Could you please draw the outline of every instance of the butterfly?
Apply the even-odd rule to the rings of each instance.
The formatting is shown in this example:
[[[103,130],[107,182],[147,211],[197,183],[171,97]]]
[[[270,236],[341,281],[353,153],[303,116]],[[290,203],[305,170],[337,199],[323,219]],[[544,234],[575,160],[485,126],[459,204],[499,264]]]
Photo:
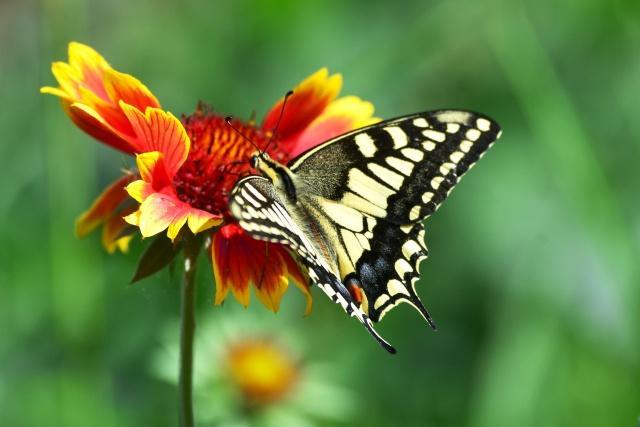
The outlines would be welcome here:
[[[419,265],[429,255],[424,240],[423,221],[435,212],[461,178],[499,137],[502,131],[497,123],[484,115],[462,110],[437,110],[405,116],[377,123],[339,136],[301,154],[286,165],[277,162],[260,150],[251,157],[251,165],[261,175],[249,175],[236,182],[229,199],[231,212],[242,228],[255,239],[287,245],[307,269],[310,280],[349,315],[357,318],[372,336],[390,353],[397,351],[375,331],[373,324],[402,301],[413,306],[434,330],[435,324],[416,292],[415,285],[419,278]]]

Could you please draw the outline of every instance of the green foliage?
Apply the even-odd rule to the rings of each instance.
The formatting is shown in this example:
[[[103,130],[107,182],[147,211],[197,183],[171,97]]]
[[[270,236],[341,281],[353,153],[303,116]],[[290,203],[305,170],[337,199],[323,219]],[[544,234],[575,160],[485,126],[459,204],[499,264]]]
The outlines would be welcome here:
[[[174,244],[164,233],[153,238],[151,243],[148,244],[138,261],[134,275],[131,281],[132,284],[150,276],[168,266],[173,261],[175,257],[182,249],[182,245],[177,242]]]
[[[375,103],[380,118],[442,107],[470,108],[490,115],[502,124],[505,134],[426,226],[431,258],[424,264],[419,291],[441,329],[434,334],[408,306],[388,316],[380,329],[400,351],[395,357],[382,352],[359,326],[316,292],[314,314],[302,320],[303,297],[288,292],[278,316],[255,316],[255,323],[276,319],[301,337],[298,345],[308,360],[325,363],[362,402],[350,421],[334,421],[335,425],[403,426],[588,426],[635,425],[640,414],[640,304],[639,233],[640,129],[637,118],[640,89],[640,10],[637,2],[500,0],[407,1],[401,6],[387,2],[210,1],[12,1],[0,3],[0,92],[2,96],[0,159],[0,329],[0,426],[176,426],[175,388],[153,375],[150,364],[162,347],[161,334],[179,315],[179,283],[166,270],[134,286],[127,286],[144,245],[134,242],[131,256],[108,256],[100,249],[98,234],[80,241],[73,237],[73,220],[131,159],[98,145],[71,124],[54,99],[37,94],[39,86],[53,84],[48,63],[65,58],[67,42],[84,41],[105,55],[117,69],[133,74],[147,84],[169,111],[190,113],[201,98],[218,111],[248,117],[255,108],[259,116],[295,83],[325,64],[345,76],[345,94],[355,94]],[[212,308],[213,280],[207,261],[199,267],[199,319],[224,317],[230,307]],[[247,321],[264,308],[255,303],[246,311]]]

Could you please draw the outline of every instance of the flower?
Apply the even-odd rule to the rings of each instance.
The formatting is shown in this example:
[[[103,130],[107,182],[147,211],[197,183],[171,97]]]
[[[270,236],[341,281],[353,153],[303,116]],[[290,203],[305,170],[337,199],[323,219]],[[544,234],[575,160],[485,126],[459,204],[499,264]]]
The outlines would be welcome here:
[[[373,105],[354,96],[338,97],[342,84],[342,77],[322,68],[298,84],[283,111],[284,97],[276,102],[259,126],[255,121],[233,120],[231,128],[222,117],[201,104],[193,114],[180,120],[164,109],[147,87],[134,77],[114,70],[101,55],[85,44],[69,43],[69,63],[54,62],[52,71],[60,87],[43,87],[41,92],[59,96],[64,109],[74,123],[87,133],[107,145],[135,157],[138,172],[125,174],[108,187],[76,222],[76,232],[81,237],[103,224],[103,243],[110,253],[118,249],[126,252],[130,240],[129,225],[138,228],[143,238],[165,233],[172,242],[185,236],[187,227],[192,234],[207,233],[211,236],[210,254],[216,280],[215,304],[222,304],[230,289],[237,300],[246,307],[250,299],[249,288],[251,284],[262,303],[274,312],[278,310],[281,299],[291,280],[307,297],[306,314],[312,309],[307,277],[285,246],[251,239],[234,221],[228,210],[228,195],[238,178],[252,173],[248,160],[255,149],[249,139],[273,158],[284,162],[332,137],[377,121],[373,116]],[[275,128],[282,111],[282,119],[275,135]]]

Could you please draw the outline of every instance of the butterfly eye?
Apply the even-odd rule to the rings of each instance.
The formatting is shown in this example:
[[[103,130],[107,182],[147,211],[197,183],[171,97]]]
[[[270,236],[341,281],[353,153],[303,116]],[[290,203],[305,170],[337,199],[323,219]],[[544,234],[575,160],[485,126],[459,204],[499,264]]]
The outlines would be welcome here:
[[[253,155],[250,160],[250,164],[252,168],[257,169],[259,161],[259,157],[257,155]]]

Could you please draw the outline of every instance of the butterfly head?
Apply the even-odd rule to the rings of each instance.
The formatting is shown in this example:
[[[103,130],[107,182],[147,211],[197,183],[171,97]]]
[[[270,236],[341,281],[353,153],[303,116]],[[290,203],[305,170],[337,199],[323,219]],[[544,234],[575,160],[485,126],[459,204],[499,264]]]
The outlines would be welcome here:
[[[277,170],[280,165],[271,158],[266,152],[261,151],[257,151],[252,154],[250,159],[250,163],[251,167],[257,171],[262,175],[268,178],[273,181],[277,176]]]
[[[270,158],[267,153],[266,153],[259,151],[255,151],[251,156],[249,162],[251,167],[256,170],[260,171],[261,166],[264,160],[269,162]]]
[[[284,165],[279,163],[271,158],[266,152],[260,151],[255,151],[250,159],[250,165],[264,177],[270,180],[275,187],[283,191],[292,201],[296,201],[296,191],[292,172]]]

